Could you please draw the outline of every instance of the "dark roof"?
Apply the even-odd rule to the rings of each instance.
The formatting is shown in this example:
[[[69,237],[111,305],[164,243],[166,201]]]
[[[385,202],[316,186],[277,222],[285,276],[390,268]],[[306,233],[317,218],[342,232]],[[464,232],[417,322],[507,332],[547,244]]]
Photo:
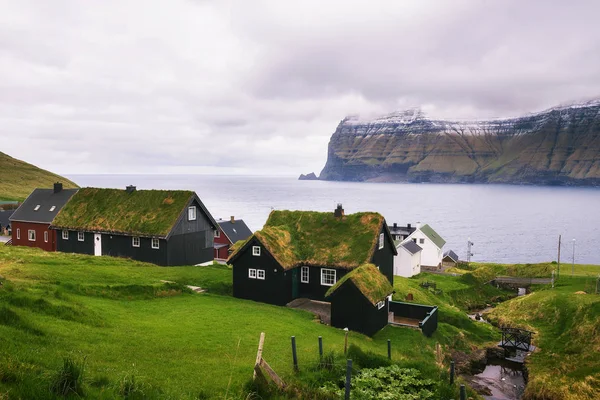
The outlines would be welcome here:
[[[390,224],[389,229],[391,234],[394,235],[409,235],[415,231],[417,227],[413,226],[401,226],[396,224],[395,226]]]
[[[130,193],[126,190],[94,188],[83,188],[78,191],[52,222],[52,227],[59,229],[69,229],[87,231],[141,236],[162,237],[167,238],[179,220],[187,215],[187,207],[195,199],[200,206],[201,210],[208,219],[214,230],[217,226],[216,222],[193,191],[173,190],[135,190]]]
[[[420,228],[421,232],[427,236],[440,249],[445,245],[446,241],[433,230],[429,225],[426,224]]]
[[[459,261],[459,257],[458,256],[454,251],[450,250],[444,252],[443,257],[444,258],[448,257],[455,262],[457,262]]]
[[[404,242],[400,244],[400,246],[406,249],[410,254],[414,254],[422,250],[423,249],[412,240],[408,240]]]
[[[364,264],[343,276],[340,280],[327,291],[325,297],[328,298],[347,282],[352,282],[357,289],[368,299],[371,304],[375,306],[380,301],[384,300],[386,297],[394,292],[393,287],[385,276],[372,264]]]
[[[0,227],[4,228],[5,227],[9,224],[9,219],[14,212],[14,210],[0,210]]]
[[[245,240],[252,236],[252,232],[244,222],[243,220],[234,220],[234,224],[230,220],[224,221],[216,221],[221,229],[221,231],[225,234],[232,244],[237,242],[241,240]]]
[[[9,220],[14,221],[41,223],[50,224],[58,213],[79,189],[64,189],[57,193],[52,189],[35,189],[29,196],[13,214]],[[35,210],[38,205],[40,206],[37,211]],[[53,212],[49,210],[54,206]]]

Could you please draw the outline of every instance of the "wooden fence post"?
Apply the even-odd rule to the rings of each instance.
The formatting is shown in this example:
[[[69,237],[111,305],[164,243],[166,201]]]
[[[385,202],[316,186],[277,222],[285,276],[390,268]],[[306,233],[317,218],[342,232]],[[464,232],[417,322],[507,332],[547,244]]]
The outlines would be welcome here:
[[[347,363],[346,379],[345,384],[345,400],[350,400],[351,382],[352,361],[353,360],[349,359],[348,358]]]
[[[460,400],[466,400],[466,388],[464,384],[461,384],[460,389]]]
[[[450,384],[452,385],[454,384],[455,372],[455,363],[452,359],[450,366]]]
[[[389,338],[387,341],[388,358],[390,361],[392,357],[391,354],[391,341]]]
[[[265,333],[261,332],[257,354],[255,365],[255,368],[253,376],[253,380],[256,380],[257,375],[256,371],[256,367],[259,366],[262,358],[263,347],[264,345]]]
[[[294,369],[297,373],[298,369],[298,364],[296,347],[296,343],[295,336],[292,336],[291,339],[292,349],[293,361]]]
[[[323,355],[323,347],[322,336],[320,336],[318,337],[319,349],[319,356],[321,361],[322,361]]]
[[[345,333],[344,350],[344,354],[348,353],[347,352],[348,344],[348,336],[349,332],[348,328],[344,328]]]

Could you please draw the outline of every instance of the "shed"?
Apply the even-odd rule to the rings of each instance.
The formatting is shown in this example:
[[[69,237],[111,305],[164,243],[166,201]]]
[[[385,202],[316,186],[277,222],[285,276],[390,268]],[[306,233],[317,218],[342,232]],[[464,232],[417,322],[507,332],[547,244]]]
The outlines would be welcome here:
[[[447,250],[443,255],[442,262],[442,266],[446,268],[451,267],[456,267],[459,261],[459,257],[458,256],[454,251],[450,250]]]

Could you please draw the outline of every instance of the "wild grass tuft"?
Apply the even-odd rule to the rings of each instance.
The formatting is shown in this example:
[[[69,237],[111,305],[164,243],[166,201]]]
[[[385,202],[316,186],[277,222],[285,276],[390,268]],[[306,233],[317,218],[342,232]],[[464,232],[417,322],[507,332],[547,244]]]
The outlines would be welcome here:
[[[83,388],[84,384],[85,358],[82,362],[77,362],[69,357],[63,358],[63,364],[51,379],[50,390],[54,393],[63,396],[73,395],[83,396],[84,392]]]

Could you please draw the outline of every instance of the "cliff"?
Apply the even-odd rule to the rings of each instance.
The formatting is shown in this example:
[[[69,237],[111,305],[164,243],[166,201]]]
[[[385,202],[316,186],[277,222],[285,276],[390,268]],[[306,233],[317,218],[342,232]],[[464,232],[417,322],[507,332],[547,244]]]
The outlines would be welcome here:
[[[363,120],[357,117],[348,117],[341,121],[329,142],[327,162],[318,179],[325,180],[411,182],[456,182],[558,185],[581,185],[600,186],[600,101],[593,101],[588,103],[555,108],[518,118],[502,119],[486,121],[450,121],[429,119],[419,110],[402,111],[371,120]]]
[[[23,200],[36,188],[52,188],[55,182],[62,182],[65,188],[78,188],[76,184],[63,177],[17,159],[11,157],[1,152],[0,153],[0,200]]]

